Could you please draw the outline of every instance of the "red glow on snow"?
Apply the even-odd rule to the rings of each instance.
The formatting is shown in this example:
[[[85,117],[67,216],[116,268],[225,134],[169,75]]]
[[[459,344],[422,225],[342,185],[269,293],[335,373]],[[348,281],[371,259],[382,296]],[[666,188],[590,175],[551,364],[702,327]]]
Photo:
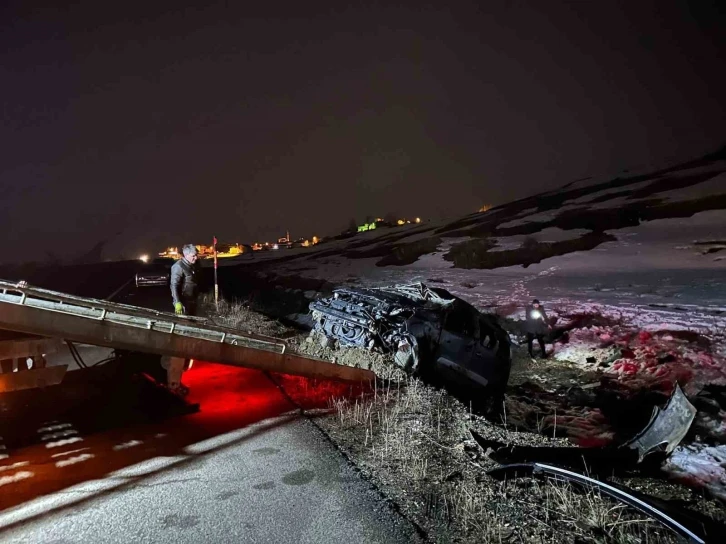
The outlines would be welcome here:
[[[649,331],[640,331],[636,334],[622,334],[614,343],[620,347],[621,358],[615,361],[606,372],[617,375],[619,381],[632,390],[645,389],[654,389],[670,393],[677,382],[687,394],[697,394],[706,383],[726,385],[726,362],[723,357],[707,352],[708,348],[697,343],[679,340],[674,333],[653,333]]]

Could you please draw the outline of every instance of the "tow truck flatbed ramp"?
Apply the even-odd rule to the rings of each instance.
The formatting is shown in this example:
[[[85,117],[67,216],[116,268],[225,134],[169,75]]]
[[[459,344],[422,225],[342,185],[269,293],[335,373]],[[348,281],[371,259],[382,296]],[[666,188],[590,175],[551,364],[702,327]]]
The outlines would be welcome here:
[[[309,377],[353,381],[370,381],[375,379],[374,373],[368,370],[340,365],[325,360],[308,357],[289,351],[285,342],[279,339],[255,334],[246,334],[234,329],[211,324],[204,318],[185,316],[101,300],[81,297],[33,287],[22,287],[13,282],[0,280],[0,329],[111,348],[206,361],[261,370]]]

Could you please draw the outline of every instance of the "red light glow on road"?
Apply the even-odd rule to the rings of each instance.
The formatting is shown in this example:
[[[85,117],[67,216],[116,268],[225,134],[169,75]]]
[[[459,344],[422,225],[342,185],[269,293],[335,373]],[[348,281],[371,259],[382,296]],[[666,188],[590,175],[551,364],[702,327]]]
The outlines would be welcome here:
[[[11,449],[9,457],[0,461],[4,485],[0,494],[0,511],[36,501],[87,481],[105,480],[119,471],[159,460],[178,459],[183,463],[205,453],[245,439],[247,426],[259,433],[303,416],[298,413],[298,406],[306,409],[329,408],[333,398],[366,396],[371,390],[365,385],[309,379],[292,376],[275,375],[273,379],[284,386],[286,394],[262,371],[197,361],[191,369],[183,374],[182,382],[191,390],[185,401],[190,404],[199,404],[199,411],[186,415],[170,416],[165,413],[152,413],[156,409],[162,411],[174,403],[163,397],[167,394],[143,379],[115,385],[124,391],[116,400],[120,405],[112,408],[121,415],[112,421],[77,422],[72,418],[58,426],[64,434],[55,441],[58,447],[49,448],[50,441]],[[143,399],[153,399],[146,407],[146,421],[139,422],[136,404]],[[68,413],[92,413],[99,399],[95,396],[81,411],[76,408]],[[121,484],[118,475],[107,481],[110,488]],[[146,476],[133,478],[136,482]]]

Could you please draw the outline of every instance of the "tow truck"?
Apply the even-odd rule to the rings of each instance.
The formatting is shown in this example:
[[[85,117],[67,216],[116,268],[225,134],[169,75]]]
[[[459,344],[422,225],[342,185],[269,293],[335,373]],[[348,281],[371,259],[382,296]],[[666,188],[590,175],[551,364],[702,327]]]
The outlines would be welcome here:
[[[102,300],[77,296],[30,286],[26,284],[0,280],[0,360],[5,370],[0,375],[0,395],[16,391],[53,386],[61,383],[70,365],[47,366],[44,355],[58,349],[66,341],[82,372],[85,366],[76,356],[72,346],[76,343],[112,348],[120,354],[137,353],[155,356],[158,363],[167,369],[168,386],[179,382],[186,360],[192,359],[299,376],[357,382],[373,381],[375,374],[368,370],[341,365],[292,352],[283,340],[267,336],[242,332],[238,330],[209,323],[205,318],[179,315]],[[8,372],[14,358],[19,360],[19,371]],[[20,368],[28,358],[34,359],[32,368]]]

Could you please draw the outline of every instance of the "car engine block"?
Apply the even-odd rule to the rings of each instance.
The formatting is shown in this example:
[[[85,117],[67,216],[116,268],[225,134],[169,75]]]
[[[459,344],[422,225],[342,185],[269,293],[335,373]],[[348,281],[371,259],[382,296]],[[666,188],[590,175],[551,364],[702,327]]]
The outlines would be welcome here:
[[[389,288],[367,289],[336,289],[332,297],[318,300],[310,303],[315,331],[335,340],[342,346],[353,346],[393,353],[397,365],[409,372],[413,372],[417,369],[419,361],[419,347],[417,339],[409,330],[409,322],[420,304],[429,304],[435,306],[445,306],[453,301],[441,297],[422,283]]]

